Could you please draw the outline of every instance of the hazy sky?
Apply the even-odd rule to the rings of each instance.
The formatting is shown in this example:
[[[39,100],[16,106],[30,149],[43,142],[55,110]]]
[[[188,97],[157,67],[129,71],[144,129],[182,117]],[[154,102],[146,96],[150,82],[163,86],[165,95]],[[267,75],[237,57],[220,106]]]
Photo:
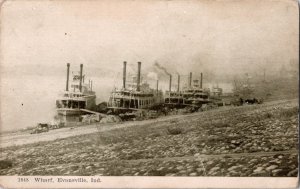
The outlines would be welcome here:
[[[1,34],[2,66],[6,67],[25,66],[34,71],[36,66],[48,68],[60,67],[68,62],[76,64],[83,63],[90,68],[107,70],[118,69],[124,60],[134,64],[138,61],[142,61],[144,66],[150,66],[156,61],[165,66],[184,73],[195,67],[199,68],[208,65],[217,69],[229,71],[236,67],[240,68],[249,63],[285,63],[292,59],[298,59],[298,13],[297,2],[289,0],[267,1],[254,0],[232,1],[149,1],[66,1],[48,1],[28,0],[26,1],[8,1],[3,5],[1,13]],[[27,67],[28,63],[35,67]]]
[[[213,71],[216,77],[226,74],[230,75],[242,71],[254,70],[263,67],[273,70],[292,61],[298,62],[298,46],[299,26],[297,1],[287,0],[271,0],[267,1],[255,0],[209,0],[162,1],[158,0],[114,1],[55,0],[51,1],[43,0],[13,0],[4,2],[1,11],[1,100],[1,119],[6,114],[6,120],[13,119],[9,114],[16,110],[15,98],[21,98],[25,90],[35,103],[30,108],[40,105],[39,101],[34,98],[38,89],[45,91],[41,95],[64,88],[64,76],[67,62],[71,63],[71,69],[78,69],[80,63],[84,63],[84,72],[95,80],[95,89],[98,97],[107,98],[110,89],[116,82],[121,84],[122,62],[127,60],[129,72],[135,72],[137,62],[142,61],[142,70],[144,74],[153,70],[153,64],[157,62],[168,69],[172,74],[179,73],[186,76],[191,70],[197,74],[201,71],[205,74]],[[45,78],[50,77],[51,81],[46,80],[41,81],[40,77]],[[23,102],[26,96],[17,103]]]

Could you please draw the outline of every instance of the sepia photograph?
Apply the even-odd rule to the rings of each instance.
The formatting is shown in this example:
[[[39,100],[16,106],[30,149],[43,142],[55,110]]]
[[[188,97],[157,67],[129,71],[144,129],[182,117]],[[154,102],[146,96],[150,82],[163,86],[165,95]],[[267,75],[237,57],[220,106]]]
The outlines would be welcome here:
[[[298,182],[299,128],[299,16],[298,1],[291,0],[82,0],[8,0],[1,3],[0,20],[0,187],[7,188],[84,187],[93,188],[165,188],[238,187],[289,188],[296,187]]]

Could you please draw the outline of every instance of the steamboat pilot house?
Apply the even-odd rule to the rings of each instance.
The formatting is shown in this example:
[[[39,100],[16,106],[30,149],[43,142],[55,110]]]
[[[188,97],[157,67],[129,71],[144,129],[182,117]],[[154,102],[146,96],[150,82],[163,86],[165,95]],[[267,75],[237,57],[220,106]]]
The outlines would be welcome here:
[[[145,109],[149,109],[159,104],[163,103],[163,96],[162,92],[158,88],[158,80],[157,84],[156,89],[150,88],[149,84],[141,81],[141,62],[138,62],[138,68],[137,77],[133,77],[133,81],[126,83],[126,62],[124,62],[123,67],[123,85],[121,89],[115,89],[111,92],[108,103],[108,108],[115,112],[131,112]]]
[[[61,93],[59,98],[56,101],[56,105],[57,113],[60,115],[68,116],[69,115],[79,115],[83,114],[83,110],[89,110],[94,106],[95,106],[96,101],[96,97],[95,93],[92,89],[92,81],[89,81],[89,83],[85,83],[85,79],[84,81],[85,75],[82,74],[83,66],[81,63],[80,67],[80,72],[73,73],[72,76],[71,86],[69,89],[69,71],[70,65],[68,62],[67,67],[67,73],[66,90]]]

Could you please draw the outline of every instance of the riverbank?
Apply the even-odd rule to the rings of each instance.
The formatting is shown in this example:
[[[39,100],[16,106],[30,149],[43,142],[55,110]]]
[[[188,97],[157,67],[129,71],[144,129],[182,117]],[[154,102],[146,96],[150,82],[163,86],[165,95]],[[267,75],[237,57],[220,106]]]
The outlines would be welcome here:
[[[298,142],[298,99],[267,102],[260,105],[252,105],[237,107],[225,107],[204,112],[199,112],[191,114],[162,117],[157,119],[122,123],[118,124],[92,125],[72,129],[66,128],[36,135],[36,139],[26,138],[33,143],[25,143],[14,146],[2,146],[2,159],[12,161],[12,167],[5,168],[0,170],[1,175],[100,175],[157,176],[296,176],[298,164],[297,160]]]

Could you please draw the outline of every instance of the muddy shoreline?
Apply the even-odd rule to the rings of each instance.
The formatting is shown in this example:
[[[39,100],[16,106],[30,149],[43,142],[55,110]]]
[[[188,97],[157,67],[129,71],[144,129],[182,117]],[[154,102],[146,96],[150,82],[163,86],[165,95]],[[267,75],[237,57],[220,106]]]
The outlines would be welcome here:
[[[60,129],[45,133],[46,141],[41,137],[44,133],[26,143],[22,138],[6,139],[7,144],[13,139],[17,145],[8,145],[2,148],[1,159],[9,160],[13,163],[11,167],[0,170],[0,175],[85,175],[130,176],[297,176],[298,166],[297,156],[298,148],[298,99],[290,100],[274,101],[259,105],[235,107],[227,107],[184,115],[174,115],[151,120],[128,122],[117,124],[93,125],[78,127],[73,129],[65,128],[62,133],[57,133]]]

